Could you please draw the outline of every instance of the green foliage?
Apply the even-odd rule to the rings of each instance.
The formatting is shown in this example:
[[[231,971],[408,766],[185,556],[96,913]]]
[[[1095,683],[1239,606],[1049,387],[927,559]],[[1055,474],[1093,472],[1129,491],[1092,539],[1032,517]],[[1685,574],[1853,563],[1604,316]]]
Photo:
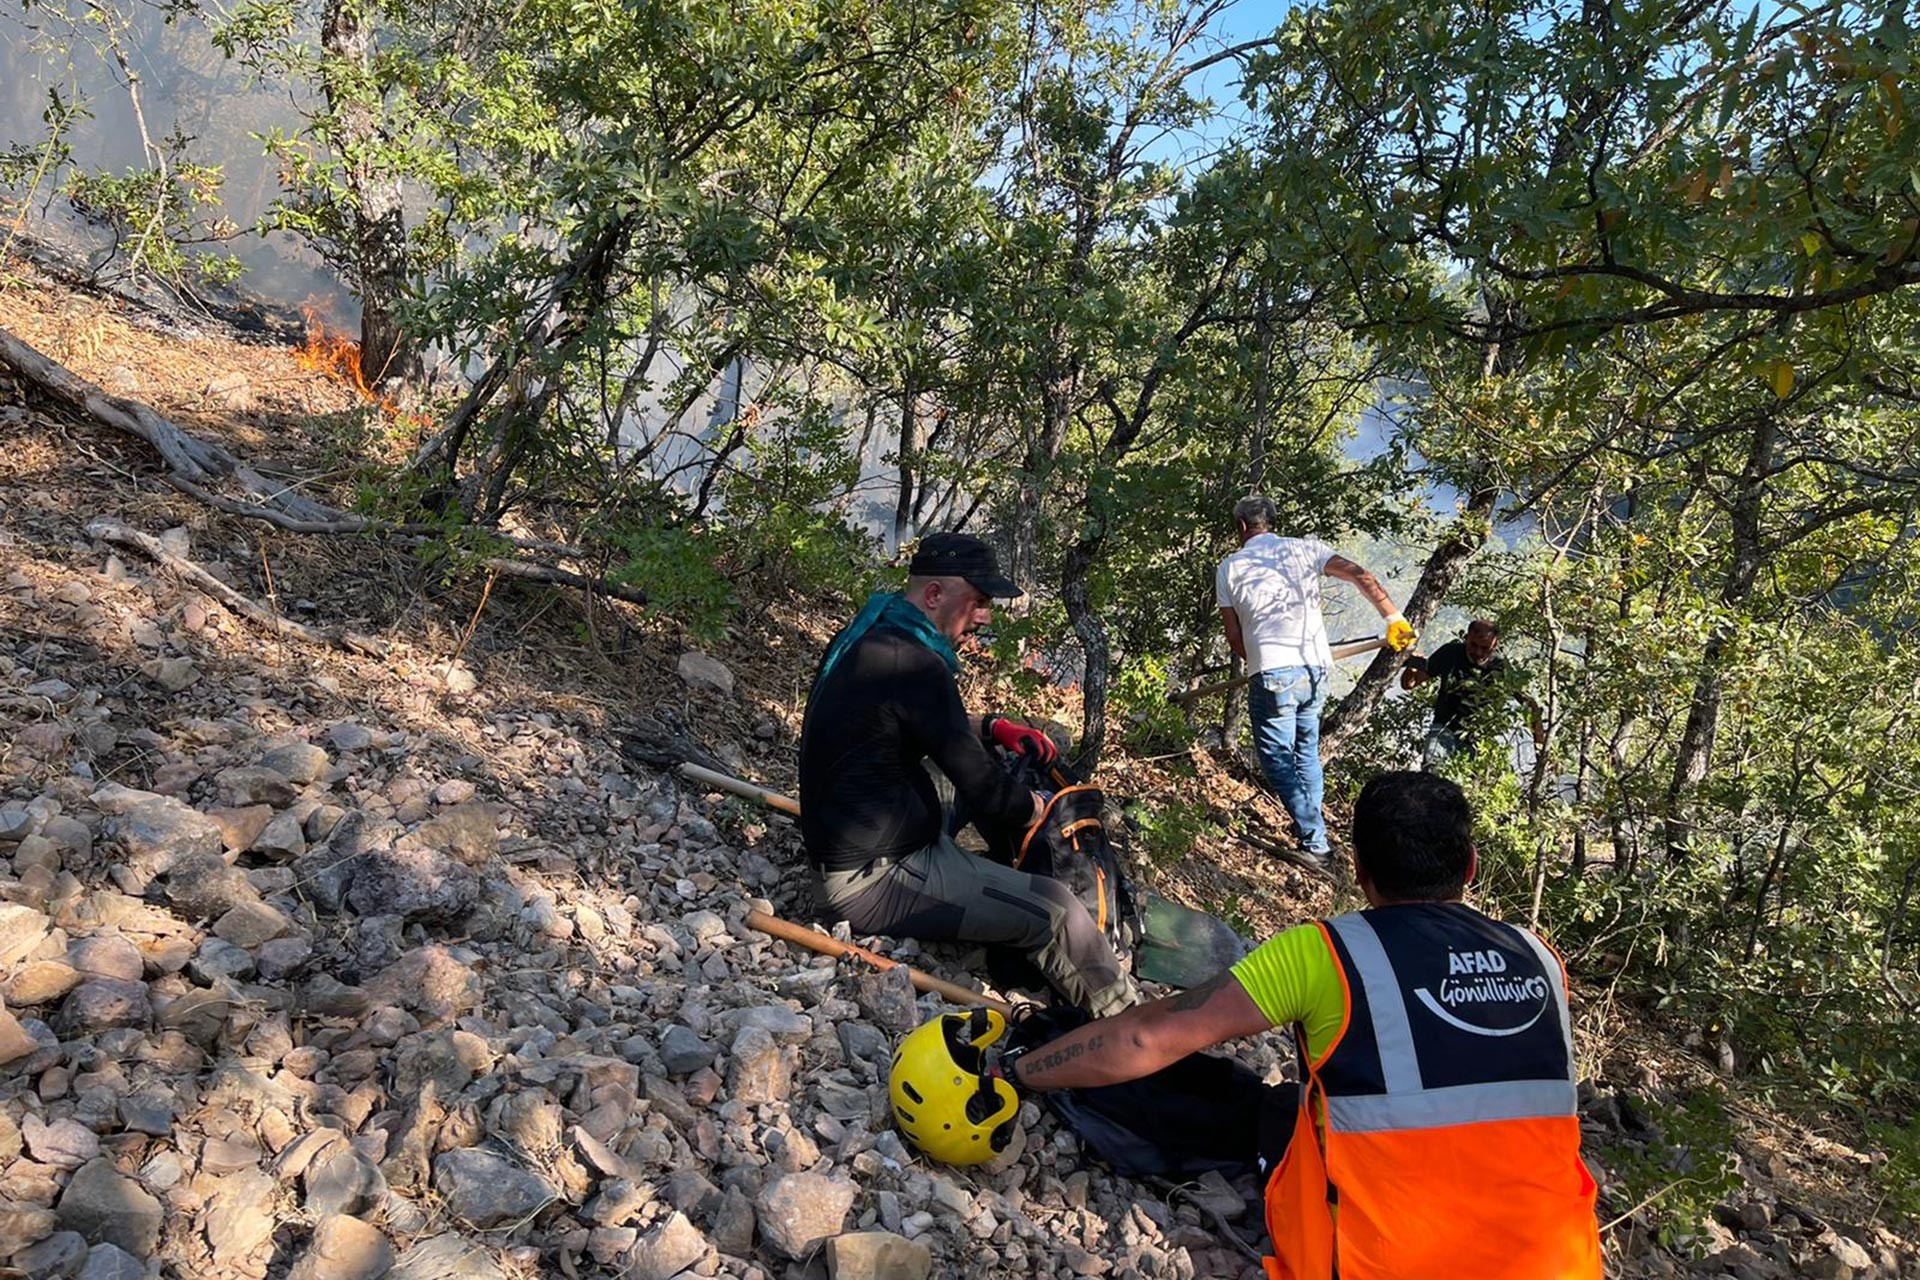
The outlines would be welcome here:
[[[1163,663],[1150,656],[1141,656],[1128,661],[1114,681],[1113,696],[1116,716],[1122,727],[1122,739],[1135,754],[1160,754],[1185,750],[1192,742],[1194,735],[1183,709],[1168,700],[1168,672]]]
[[[615,581],[641,588],[648,594],[651,609],[661,617],[673,619],[698,641],[712,642],[725,633],[737,601],[729,580],[718,568],[716,551],[706,534],[684,527],[634,523],[614,528],[608,539],[623,554],[626,562],[611,575]]]
[[[1055,604],[1033,602],[1024,614],[1005,608],[996,611],[990,631],[975,634],[985,636],[989,642],[990,662],[997,678],[1005,682],[1010,696],[1020,703],[1039,697],[1056,676],[1064,627],[1063,611]]]
[[[1733,1129],[1722,1092],[1708,1088],[1671,1101],[1628,1101],[1643,1117],[1653,1137],[1645,1143],[1629,1139],[1599,1147],[1600,1160],[1613,1176],[1609,1209],[1619,1214],[1644,1206],[1655,1224],[1655,1235],[1663,1244],[1698,1254],[1708,1237],[1704,1228],[1711,1212],[1742,1185],[1733,1151]]]
[[[46,135],[38,141],[12,140],[0,146],[0,185],[20,194],[23,200],[31,202],[48,176],[66,169],[72,164],[72,131],[75,125],[91,116],[83,100],[62,93],[57,85],[47,88],[48,104],[41,113]]]
[[[22,0],[22,35],[12,55],[17,64],[34,66],[45,93],[44,139],[0,143],[0,187],[14,190],[28,206],[48,190],[58,190],[76,214],[113,234],[112,244],[91,269],[93,279],[111,283],[130,278],[156,278],[180,290],[235,283],[244,270],[237,256],[219,249],[239,232],[223,212],[223,169],[197,160],[192,141],[178,126],[166,137],[150,134],[141,76],[134,68],[143,46],[194,9],[191,1]],[[138,144],[139,162],[114,172],[78,162],[74,146],[86,121],[94,120],[96,101],[79,90],[82,83],[107,86],[101,92],[124,92],[131,110],[130,133]],[[16,220],[7,241],[22,223]]]
[[[1870,1130],[1876,1143],[1884,1150],[1887,1159],[1875,1168],[1875,1180],[1885,1197],[1887,1206],[1910,1225],[1920,1225],[1920,1119],[1909,1118],[1903,1123],[1884,1121],[1874,1123]]]
[[[824,402],[800,399],[781,418],[747,438],[749,465],[730,472],[719,487],[730,516],[717,538],[737,572],[754,576],[771,587],[861,599],[872,578],[876,549],[870,539],[849,525],[835,500],[850,491],[858,476],[858,463],[847,448],[843,427]]]
[[[1220,827],[1210,819],[1206,805],[1200,802],[1186,802],[1174,797],[1149,806],[1143,805],[1128,812],[1129,823],[1134,829],[1139,847],[1155,865],[1165,867],[1179,863],[1191,854],[1196,844],[1204,838],[1218,838],[1222,833]]]

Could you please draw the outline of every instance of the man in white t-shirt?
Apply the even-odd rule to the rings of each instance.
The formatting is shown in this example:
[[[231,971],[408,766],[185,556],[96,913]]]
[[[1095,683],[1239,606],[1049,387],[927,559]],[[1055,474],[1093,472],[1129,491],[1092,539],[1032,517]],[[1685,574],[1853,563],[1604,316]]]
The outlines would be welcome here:
[[[1372,573],[1315,539],[1283,538],[1272,533],[1277,508],[1267,496],[1249,496],[1236,504],[1233,514],[1243,547],[1220,564],[1216,574],[1216,598],[1231,649],[1245,660],[1250,675],[1249,708],[1258,758],[1267,780],[1292,817],[1302,861],[1322,871],[1332,870],[1323,809],[1323,773],[1319,755],[1319,734],[1332,660],[1321,610],[1321,578],[1323,574],[1351,582],[1387,620],[1387,645],[1400,652],[1412,645],[1416,634]]]

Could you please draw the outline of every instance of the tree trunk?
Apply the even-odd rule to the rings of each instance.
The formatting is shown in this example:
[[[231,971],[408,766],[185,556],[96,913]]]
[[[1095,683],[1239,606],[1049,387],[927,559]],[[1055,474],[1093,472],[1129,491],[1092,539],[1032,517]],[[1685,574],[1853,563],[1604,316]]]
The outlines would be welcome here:
[[[1422,628],[1437,612],[1469,559],[1484,545],[1490,533],[1492,512],[1499,492],[1499,486],[1483,473],[1470,492],[1466,507],[1446,538],[1432,551],[1416,586],[1402,611],[1414,628]],[[1402,655],[1383,647],[1369,665],[1352,692],[1330,711],[1323,722],[1322,751],[1323,759],[1336,759],[1347,744],[1365,728],[1403,663]]]
[[[1068,551],[1063,564],[1061,583],[1062,602],[1083,652],[1083,717],[1079,752],[1073,764],[1082,777],[1091,775],[1104,749],[1107,726],[1106,703],[1110,677],[1111,651],[1105,626],[1090,605],[1089,576],[1104,541],[1104,534],[1091,533],[1078,540]]]
[[[1274,339],[1267,288],[1262,286],[1256,304],[1255,332],[1257,349],[1252,391],[1252,416],[1249,446],[1248,493],[1262,493],[1271,431],[1271,364]]]
[[[1693,820],[1690,796],[1709,770],[1724,693],[1724,662],[1738,622],[1724,617],[1708,635],[1664,802],[1664,838],[1669,861],[1684,859],[1691,843]],[[1775,419],[1769,415],[1756,424],[1746,459],[1729,509],[1731,549],[1719,599],[1730,610],[1741,609],[1750,596],[1763,561],[1760,526],[1763,491],[1772,466],[1779,431]]]
[[[350,201],[347,211],[349,270],[362,306],[359,372],[370,388],[388,379],[409,380],[421,374],[419,347],[400,325],[399,312],[408,279],[408,249],[400,180],[382,170],[377,158],[384,145],[383,126],[370,75],[376,41],[372,13],[363,0],[325,0],[321,21],[321,43],[327,57],[323,62],[322,88],[332,120],[332,146],[342,162]]]
[[[1607,756],[1608,770],[1616,792],[1614,802],[1609,808],[1610,837],[1614,847],[1614,872],[1617,877],[1631,876],[1637,868],[1639,859],[1639,830],[1634,813],[1629,812],[1622,785],[1628,771],[1628,749],[1636,719],[1630,713],[1623,710],[1608,744]]]
[[[909,370],[903,382],[897,469],[897,494],[893,525],[893,546],[897,548],[912,536],[915,489],[915,470],[919,445],[919,417],[917,411],[918,390],[914,374]]]
[[[1071,420],[1078,383],[1077,367],[1064,354],[1053,366],[1041,387],[1043,419],[1039,434],[1030,440],[1020,478],[1017,506],[1014,515],[1014,542],[1011,548],[1015,582],[1027,584],[1037,580],[1041,518],[1048,478],[1061,449]]]

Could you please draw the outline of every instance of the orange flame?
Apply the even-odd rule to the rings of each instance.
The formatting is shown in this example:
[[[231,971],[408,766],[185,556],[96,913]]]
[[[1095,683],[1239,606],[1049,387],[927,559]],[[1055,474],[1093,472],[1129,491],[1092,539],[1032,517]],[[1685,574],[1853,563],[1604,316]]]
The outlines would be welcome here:
[[[365,401],[377,407],[398,425],[422,431],[432,423],[425,413],[403,411],[394,400],[369,386],[360,370],[360,344],[340,333],[329,331],[317,306],[303,303],[301,310],[306,326],[306,339],[294,352],[296,362],[301,368],[318,373],[349,386]]]

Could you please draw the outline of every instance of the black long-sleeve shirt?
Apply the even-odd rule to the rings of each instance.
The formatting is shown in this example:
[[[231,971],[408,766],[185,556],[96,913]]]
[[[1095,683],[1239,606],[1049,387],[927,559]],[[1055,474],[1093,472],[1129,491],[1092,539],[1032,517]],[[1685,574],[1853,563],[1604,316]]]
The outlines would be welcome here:
[[[924,761],[930,757],[951,780],[974,818],[1023,826],[1031,816],[1031,794],[990,757],[960,699],[955,680],[942,658],[898,629],[881,624],[862,637],[814,690],[805,715],[800,746],[801,829],[809,858],[829,869],[851,869],[878,858],[901,856],[931,844],[942,833],[943,813]]]

